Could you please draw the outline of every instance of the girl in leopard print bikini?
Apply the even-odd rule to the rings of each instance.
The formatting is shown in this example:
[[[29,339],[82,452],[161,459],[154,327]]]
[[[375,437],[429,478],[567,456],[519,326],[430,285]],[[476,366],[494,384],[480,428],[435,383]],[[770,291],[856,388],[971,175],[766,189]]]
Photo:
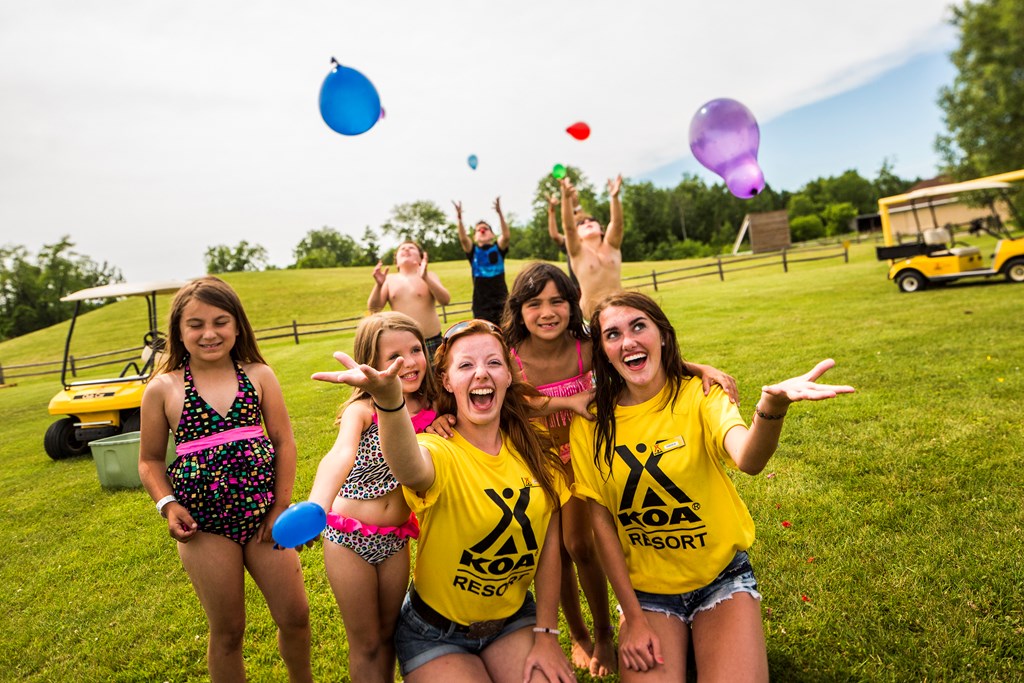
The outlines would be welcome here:
[[[418,525],[382,455],[377,425],[377,408],[367,393],[357,389],[343,406],[336,422],[340,429],[334,445],[320,463],[309,498],[328,511],[328,526],[324,533],[325,568],[342,615],[349,646],[349,673],[353,681],[393,681],[395,667],[394,630],[409,579],[410,557],[408,539],[418,537]],[[416,432],[433,422],[432,402],[436,396],[433,374],[429,372],[425,341],[415,321],[402,313],[382,312],[365,318],[356,331],[353,356],[358,362],[384,371],[400,355],[405,363],[399,375]]]

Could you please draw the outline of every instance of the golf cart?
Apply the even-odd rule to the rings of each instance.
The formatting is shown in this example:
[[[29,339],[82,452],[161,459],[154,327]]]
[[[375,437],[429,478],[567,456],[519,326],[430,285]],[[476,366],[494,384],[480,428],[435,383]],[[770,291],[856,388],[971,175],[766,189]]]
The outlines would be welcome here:
[[[47,429],[44,439],[45,452],[55,461],[87,452],[89,442],[125,432],[138,431],[140,426],[139,410],[144,389],[156,366],[165,342],[165,335],[159,331],[156,307],[156,295],[175,292],[186,283],[178,280],[136,283],[118,283],[81,290],[63,297],[61,301],[76,302],[64,349],[61,379],[63,389],[51,399],[48,408],[49,414],[62,416]],[[101,356],[122,356],[116,359],[98,363],[90,367],[115,364],[122,367],[117,377],[77,378],[78,371],[86,369],[71,356],[71,344],[82,301],[125,297],[144,296],[147,303],[147,327],[142,339],[141,354],[132,350],[132,358],[125,358],[123,351]]]
[[[900,195],[879,199],[879,206],[884,245],[876,248],[877,259],[890,261],[888,278],[894,281],[901,292],[916,292],[935,284],[952,282],[965,278],[987,278],[1001,274],[1010,282],[1024,282],[1024,236],[1014,238],[995,209],[995,196],[999,196],[1013,216],[1018,229],[1024,227],[1024,222],[1007,194],[1012,182],[1024,179],[1024,169],[973,180],[924,188]],[[979,248],[954,240],[955,228],[951,221],[940,226],[937,209],[958,203],[957,196],[964,193],[985,193],[992,213],[986,217],[975,216],[966,222],[970,233],[977,234],[983,231],[998,239],[990,266],[986,267]],[[893,212],[909,210],[916,228],[915,240],[906,243],[894,239]],[[919,210],[924,207],[933,221],[930,227],[922,228]]]

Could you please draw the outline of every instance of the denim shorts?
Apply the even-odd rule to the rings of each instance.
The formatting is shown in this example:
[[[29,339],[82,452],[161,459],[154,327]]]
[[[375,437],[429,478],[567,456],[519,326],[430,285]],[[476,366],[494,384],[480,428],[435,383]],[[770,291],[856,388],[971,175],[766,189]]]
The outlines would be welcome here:
[[[404,677],[417,668],[433,660],[448,654],[469,654],[478,655],[492,643],[524,627],[536,625],[536,604],[531,594],[527,592],[523,605],[507,619],[499,632],[483,638],[470,638],[465,632],[460,632],[454,624],[447,629],[440,629],[426,622],[413,606],[409,594],[405,596],[395,634],[395,645],[401,673]]]
[[[738,551],[727,567],[709,584],[696,590],[680,594],[666,594],[650,593],[636,590],[635,594],[643,610],[677,617],[687,624],[691,624],[697,613],[708,610],[737,593],[748,593],[759,601],[762,596],[757,590],[757,582],[745,551]]]

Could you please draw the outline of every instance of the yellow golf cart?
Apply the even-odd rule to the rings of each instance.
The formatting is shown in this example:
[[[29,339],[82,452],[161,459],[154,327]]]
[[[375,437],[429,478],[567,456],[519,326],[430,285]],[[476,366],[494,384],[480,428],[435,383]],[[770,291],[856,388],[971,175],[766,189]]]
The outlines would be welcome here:
[[[997,196],[1015,219],[1018,230],[1024,225],[1007,192],[1013,182],[1024,180],[1024,169],[967,181],[924,188],[900,195],[879,199],[879,206],[884,245],[876,248],[877,259],[890,261],[889,276],[902,292],[917,292],[933,284],[952,282],[966,278],[986,278],[1001,275],[1011,282],[1024,282],[1024,236],[1014,238],[995,208]],[[948,213],[953,208],[962,207],[957,198],[964,193],[981,193],[987,197],[991,215],[983,217],[976,215],[965,223],[972,234],[984,231],[999,239],[988,267],[978,247],[955,241],[955,214]],[[896,230],[894,216],[899,211],[904,223]],[[921,213],[932,223],[923,228]],[[947,220],[939,218],[945,210]],[[903,243],[904,235],[912,239]]]
[[[145,386],[153,372],[165,342],[157,321],[156,295],[175,292],[186,283],[179,280],[137,283],[118,283],[81,290],[63,297],[61,301],[76,302],[64,349],[61,379],[63,389],[51,399],[48,408],[49,414],[62,416],[47,429],[44,439],[45,452],[53,459],[57,460],[79,455],[87,451],[89,442],[125,432],[139,431],[139,409]],[[131,350],[131,358],[124,357],[125,351],[100,355],[108,359],[112,355],[118,358],[96,362],[91,368],[114,364],[122,368],[116,377],[105,375],[89,378],[78,376],[89,369],[79,360],[77,364],[71,353],[71,344],[82,301],[143,296],[147,303],[147,327],[142,337],[141,350]]]

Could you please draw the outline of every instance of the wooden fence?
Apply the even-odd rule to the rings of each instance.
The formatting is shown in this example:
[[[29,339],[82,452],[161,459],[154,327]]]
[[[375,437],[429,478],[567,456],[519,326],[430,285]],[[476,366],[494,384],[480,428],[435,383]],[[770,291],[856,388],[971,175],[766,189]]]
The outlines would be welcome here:
[[[140,346],[90,355],[78,356],[68,355],[68,372],[71,377],[77,377],[80,371],[111,365],[118,365],[127,367],[129,363],[136,363],[136,375],[142,365],[141,356],[144,347]],[[0,384],[5,384],[8,380],[13,379],[56,374],[60,375],[63,360],[56,360],[34,363],[0,366]],[[11,370],[21,370],[30,368],[30,372],[18,372],[12,375]],[[102,358],[109,359],[98,362],[88,362]],[[43,367],[50,369],[42,370],[34,370]]]
[[[656,292],[664,285],[689,279],[717,276],[721,282],[726,279],[726,274],[766,267],[781,267],[784,272],[788,272],[790,264],[840,258],[847,264],[849,260],[848,242],[843,244],[818,247],[804,247],[751,256],[720,256],[707,263],[660,271],[654,270],[647,274],[624,277],[621,282],[626,289],[652,287]],[[297,345],[303,336],[354,331],[363,315],[318,322],[301,322],[294,320],[289,324],[253,330],[259,341],[291,337]],[[118,363],[124,364],[140,357],[141,347],[92,355],[69,358],[69,372],[73,378],[78,371]],[[60,373],[61,360],[29,364],[0,366],[0,384],[4,384],[7,379]],[[437,308],[443,325],[466,318],[472,313],[471,301],[451,303]],[[56,369],[16,374],[8,371],[56,365]],[[99,363],[84,365],[80,362],[115,355],[123,357]]]

